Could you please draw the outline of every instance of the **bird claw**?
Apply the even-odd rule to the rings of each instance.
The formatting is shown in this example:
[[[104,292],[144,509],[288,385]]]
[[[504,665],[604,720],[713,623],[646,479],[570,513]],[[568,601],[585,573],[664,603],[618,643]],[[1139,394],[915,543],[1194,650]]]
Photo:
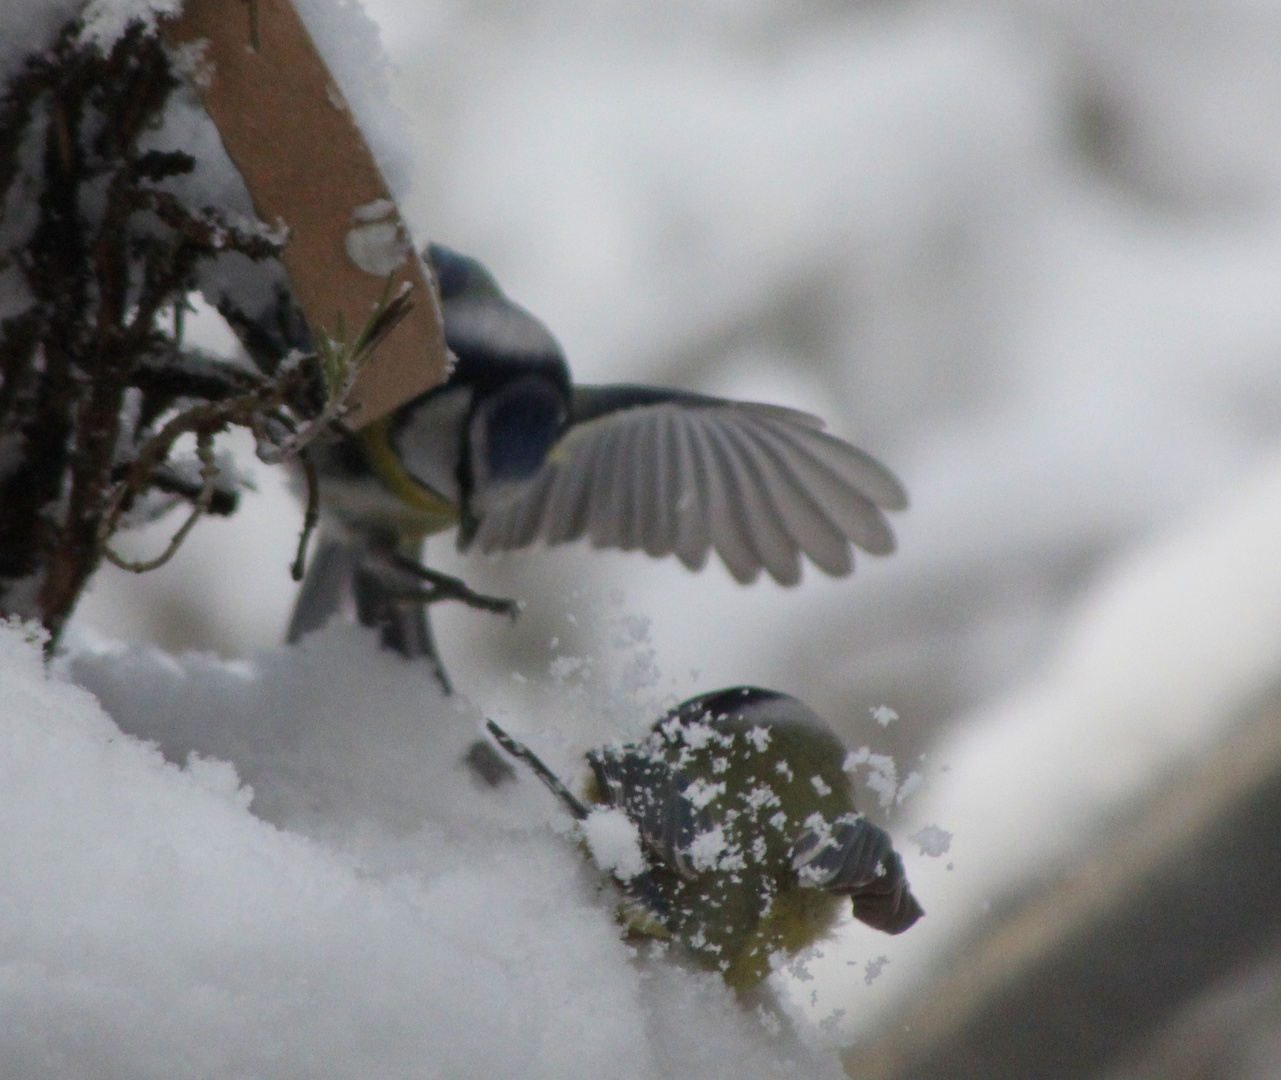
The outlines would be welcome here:
[[[519,600],[491,596],[477,592],[459,578],[434,570],[409,559],[398,557],[395,561],[395,568],[406,572],[419,581],[428,583],[428,588],[412,585],[398,591],[401,602],[428,605],[443,600],[455,600],[475,609],[508,616],[514,623],[524,606]]]

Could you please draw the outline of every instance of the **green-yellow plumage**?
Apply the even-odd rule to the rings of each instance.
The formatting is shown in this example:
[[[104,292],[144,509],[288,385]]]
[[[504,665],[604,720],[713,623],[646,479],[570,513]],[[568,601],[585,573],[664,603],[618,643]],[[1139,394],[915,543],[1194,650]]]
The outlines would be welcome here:
[[[739,991],[754,986],[768,975],[774,953],[792,954],[829,933],[841,915],[843,897],[852,898],[855,917],[895,934],[921,915],[886,833],[858,816],[843,765],[845,750],[824,722],[798,700],[769,691],[739,688],[696,697],[660,720],[642,743],[590,752],[593,801],[623,810],[637,827],[649,870],[625,884],[643,919],[629,921],[640,932],[662,932],[678,940],[699,964],[722,972],[727,982]]]

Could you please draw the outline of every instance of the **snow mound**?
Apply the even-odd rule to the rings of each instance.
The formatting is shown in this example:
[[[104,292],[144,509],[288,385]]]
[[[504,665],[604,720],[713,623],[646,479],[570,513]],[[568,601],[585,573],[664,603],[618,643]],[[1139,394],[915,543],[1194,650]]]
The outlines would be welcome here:
[[[638,962],[618,936],[609,899],[572,843],[557,831],[559,810],[529,777],[498,791],[481,787],[457,762],[477,730],[474,710],[437,694],[419,668],[378,651],[371,636],[349,628],[320,635],[305,650],[278,649],[238,664],[198,655],[174,658],[149,648],[78,644],[50,676],[43,666],[38,635],[17,624],[0,624],[0,921],[0,1074],[17,1078],[343,1077],[840,1076],[834,1058],[770,1038],[713,977]],[[96,690],[118,724],[72,675]]]

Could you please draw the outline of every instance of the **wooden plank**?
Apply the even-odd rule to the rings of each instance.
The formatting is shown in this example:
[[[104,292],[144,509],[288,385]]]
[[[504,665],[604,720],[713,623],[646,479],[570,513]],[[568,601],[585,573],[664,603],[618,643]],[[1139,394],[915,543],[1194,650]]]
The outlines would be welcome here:
[[[187,0],[181,15],[162,26],[167,41],[174,46],[202,45],[200,76],[193,81],[231,159],[243,177],[260,218],[271,226],[283,222],[290,232],[282,257],[296,297],[312,329],[336,336],[341,324],[350,340],[365,326],[378,301],[409,283],[413,307],[368,362],[349,398],[351,427],[364,426],[445,379],[447,358],[438,303],[376,162],[305,26],[288,0]]]
[[[1258,705],[1218,746],[1210,747],[1186,773],[1178,776],[1059,879],[994,929],[951,955],[938,979],[878,1034],[845,1055],[846,1073],[861,1080],[960,1080],[1007,1076],[1028,1080],[1088,1080],[1119,1061],[1206,988],[1230,974],[1281,938],[1281,814],[1281,691]]]

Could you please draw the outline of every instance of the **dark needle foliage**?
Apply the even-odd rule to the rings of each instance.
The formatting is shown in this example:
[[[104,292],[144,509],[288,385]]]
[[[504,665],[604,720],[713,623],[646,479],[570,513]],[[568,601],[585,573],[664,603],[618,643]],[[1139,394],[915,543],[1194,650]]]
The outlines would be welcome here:
[[[343,347],[337,379],[332,356],[302,355],[264,375],[183,347],[180,317],[202,261],[235,252],[254,260],[277,258],[283,239],[217,208],[190,206],[167,182],[196,170],[196,159],[182,151],[144,148],[180,81],[159,38],[134,25],[104,54],[71,23],[48,51],[31,57],[0,95],[0,285],[10,313],[0,321],[0,614],[39,619],[55,644],[85,585],[104,557],[139,572],[166,561],[201,514],[234,511],[236,490],[220,479],[213,451],[213,437],[235,425],[253,430],[264,461],[305,456],[306,441],[341,415],[341,400],[359,361],[403,314],[408,302],[391,297],[350,348]],[[111,540],[143,497],[155,492],[190,504],[190,516],[158,558],[130,564],[112,553]],[[175,466],[175,445],[186,436],[195,441],[200,475]]]

